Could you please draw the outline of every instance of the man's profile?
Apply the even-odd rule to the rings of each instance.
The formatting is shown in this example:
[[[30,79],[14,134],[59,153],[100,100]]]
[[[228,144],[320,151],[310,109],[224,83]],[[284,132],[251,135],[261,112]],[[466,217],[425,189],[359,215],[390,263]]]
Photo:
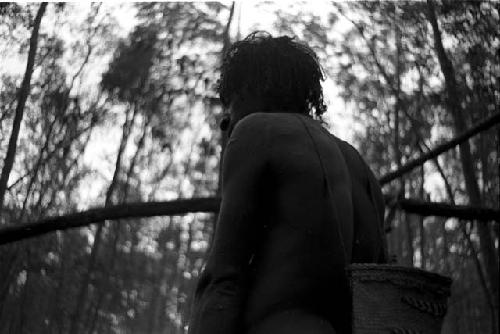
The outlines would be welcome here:
[[[384,205],[381,190],[373,174],[355,149],[331,134],[316,120],[326,111],[321,84],[323,72],[316,55],[309,47],[288,37],[274,38],[267,33],[257,32],[231,46],[224,59],[219,90],[221,101],[230,111],[229,138],[223,160],[222,175],[222,200],[212,248],[197,286],[189,330],[189,334],[253,334],[350,333],[350,293],[345,267],[352,262],[385,262],[385,255],[382,228]]]

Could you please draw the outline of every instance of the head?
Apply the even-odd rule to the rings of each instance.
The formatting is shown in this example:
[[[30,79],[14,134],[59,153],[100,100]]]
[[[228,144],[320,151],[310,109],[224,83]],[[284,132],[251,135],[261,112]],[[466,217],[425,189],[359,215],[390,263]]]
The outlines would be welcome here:
[[[224,55],[218,92],[222,103],[228,110],[230,119],[226,119],[220,127],[231,131],[234,126],[240,119],[253,112],[280,112],[299,113],[314,116],[318,118],[326,111],[321,84],[324,79],[323,70],[314,51],[306,45],[286,36],[272,37],[269,33],[257,31],[250,34],[244,39],[233,44]]]

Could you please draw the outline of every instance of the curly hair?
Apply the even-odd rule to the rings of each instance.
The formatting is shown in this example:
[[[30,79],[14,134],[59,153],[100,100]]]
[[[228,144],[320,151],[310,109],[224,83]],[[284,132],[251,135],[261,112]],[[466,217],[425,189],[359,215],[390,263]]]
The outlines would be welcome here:
[[[310,47],[287,36],[275,37],[264,31],[255,31],[242,40],[234,43],[226,52],[223,59],[218,90],[221,102],[225,106],[229,105],[233,96],[245,90],[251,93],[263,98],[267,109],[263,111],[279,110],[307,114],[321,119],[321,115],[326,111],[321,83],[324,79],[324,72],[315,53]]]

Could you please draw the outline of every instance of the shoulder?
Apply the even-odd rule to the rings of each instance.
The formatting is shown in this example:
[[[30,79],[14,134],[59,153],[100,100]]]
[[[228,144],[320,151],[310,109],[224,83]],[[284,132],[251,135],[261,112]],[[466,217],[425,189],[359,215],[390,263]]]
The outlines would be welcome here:
[[[357,149],[347,142],[337,137],[334,137],[337,145],[341,151],[345,158],[349,164],[362,165],[366,165],[366,164],[360,153],[359,153]]]
[[[359,163],[362,166],[363,170],[364,177],[372,194],[375,196],[378,202],[379,206],[384,207],[384,203],[381,186],[377,177],[372,169],[356,149],[346,142],[343,142],[350,147],[352,151],[356,156]]]
[[[246,116],[239,121],[236,125],[233,133],[239,133],[256,132],[268,127],[269,119],[269,114],[262,112],[253,113]]]
[[[259,159],[267,154],[270,129],[268,118],[266,113],[253,113],[246,116],[237,122],[227,142],[225,150],[226,150],[225,156],[234,156],[232,157],[250,156],[254,159]]]
[[[335,136],[334,137],[335,139],[337,144],[343,152],[347,153],[347,154],[356,156],[360,156],[359,153],[352,145],[345,141]]]
[[[243,170],[253,169],[258,170],[258,166],[264,166],[268,159],[269,153],[268,137],[269,127],[266,121],[266,115],[263,113],[256,113],[247,116],[238,121],[228,139],[223,156],[223,169],[226,174],[236,169]]]
[[[271,139],[274,141],[291,136],[294,137],[300,137],[303,127],[302,123],[300,119],[305,116],[294,113],[276,112],[257,112],[249,115],[240,120],[236,126],[233,132],[236,132],[240,134],[247,134],[258,133],[261,135],[265,135],[261,139]],[[318,122],[317,126],[321,126]],[[291,138],[287,138],[288,141]]]
[[[293,118],[286,114],[280,113],[257,112],[246,116],[237,123],[228,141],[241,140],[251,140],[256,144],[271,141],[275,144],[278,137],[294,127]]]
[[[252,146],[259,146],[264,144],[267,139],[269,132],[269,123],[267,115],[264,113],[253,113],[242,118],[235,126],[233,131],[228,139],[228,146],[233,146],[236,144],[239,146],[243,144],[245,146],[251,145]]]
[[[366,185],[373,183],[377,183],[376,178],[372,171],[362,156],[357,149],[347,142],[336,137],[335,137],[337,144],[341,151],[348,166],[351,171],[360,182]]]
[[[239,127],[245,129],[258,127],[275,128],[286,128],[296,126],[298,125],[297,120],[299,117],[303,117],[305,116],[294,113],[276,112],[257,112],[248,115],[241,119],[236,126],[235,129]]]

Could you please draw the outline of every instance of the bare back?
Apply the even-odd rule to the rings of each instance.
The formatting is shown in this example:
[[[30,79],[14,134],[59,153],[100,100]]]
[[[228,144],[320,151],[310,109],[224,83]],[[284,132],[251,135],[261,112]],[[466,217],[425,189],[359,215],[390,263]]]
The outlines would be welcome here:
[[[239,308],[231,315],[242,331],[257,328],[278,313],[287,310],[298,310],[325,320],[339,333],[347,333],[350,329],[350,292],[344,268],[355,258],[364,262],[380,261],[383,248],[380,230],[380,210],[380,189],[366,165],[352,147],[333,136],[317,122],[304,115],[285,113],[255,113],[243,119],[232,134],[224,164],[227,169],[232,168],[227,179],[238,179],[237,186],[230,180],[223,191],[223,201],[213,249],[197,292],[199,297],[212,289],[220,291],[211,293],[226,301],[222,308]]]

